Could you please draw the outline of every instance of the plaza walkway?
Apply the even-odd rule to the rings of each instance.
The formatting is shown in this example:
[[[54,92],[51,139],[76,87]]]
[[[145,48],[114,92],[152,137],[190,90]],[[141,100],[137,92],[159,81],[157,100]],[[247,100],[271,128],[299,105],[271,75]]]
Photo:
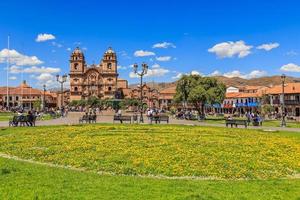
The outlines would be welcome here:
[[[81,112],[70,112],[67,117],[63,118],[51,119],[53,120],[38,121],[36,122],[36,126],[42,126],[61,125],[72,125],[79,124],[79,118],[85,114]],[[203,122],[186,120],[178,120],[171,117],[170,120],[169,124],[185,125],[189,125],[191,126],[195,125],[200,126],[221,127],[225,127],[225,124],[215,124]],[[294,128],[272,127],[266,127],[262,126],[258,127],[249,126],[248,129],[262,129],[268,131],[286,131],[299,132],[300,134],[300,128]],[[104,112],[104,113],[97,116],[97,123],[113,123],[113,113],[109,112]],[[7,121],[4,121],[0,122],[0,127],[8,127],[8,123]],[[149,123],[146,117],[144,117],[145,123],[145,124]],[[242,126],[238,128],[240,128],[245,129]],[[164,122],[162,122],[162,124],[167,124]],[[118,123],[120,122],[115,122]]]

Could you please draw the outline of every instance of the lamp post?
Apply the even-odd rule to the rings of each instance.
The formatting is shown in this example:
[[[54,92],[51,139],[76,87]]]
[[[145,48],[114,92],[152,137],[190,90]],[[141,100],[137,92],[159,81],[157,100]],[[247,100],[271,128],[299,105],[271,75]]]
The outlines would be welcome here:
[[[282,95],[281,110],[282,119],[281,123],[281,127],[286,127],[285,114],[286,116],[285,109],[285,97],[284,99],[285,93],[284,89],[285,85],[285,78],[286,78],[285,74],[283,74],[281,75],[282,89]]]
[[[143,117],[143,87],[142,89],[143,83],[143,77],[146,73],[147,75],[148,65],[146,63],[142,63],[142,71],[140,72],[138,72],[138,65],[136,64],[134,64],[134,73],[140,77],[140,123],[143,123],[144,122]]]
[[[62,109],[64,105],[64,101],[63,103],[64,100],[63,93],[63,85],[67,80],[67,75],[61,75],[63,76],[57,75],[56,74],[57,82],[59,82],[61,85],[61,107]]]
[[[46,86],[44,83],[43,88],[43,109],[44,113],[46,109],[46,101],[45,96],[46,90]]]

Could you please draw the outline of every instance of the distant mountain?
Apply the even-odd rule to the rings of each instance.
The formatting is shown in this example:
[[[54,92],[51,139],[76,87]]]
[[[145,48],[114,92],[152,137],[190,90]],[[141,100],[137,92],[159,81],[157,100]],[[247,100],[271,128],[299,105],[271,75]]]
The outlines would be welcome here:
[[[237,77],[230,78],[222,76],[217,76],[214,78],[216,78],[221,82],[222,82],[227,86],[243,86],[247,85],[256,86],[269,86],[281,84],[281,77],[279,76],[268,76],[257,78],[249,79],[245,79]],[[152,87],[159,90],[166,88],[171,87],[176,85],[176,82],[159,82],[161,83],[155,82],[148,82],[147,84],[151,87]],[[287,76],[286,79],[286,83],[293,82],[300,82],[300,78]],[[133,88],[140,84],[132,84],[128,87]]]
[[[227,86],[243,86],[247,85],[256,86],[269,86],[281,84],[281,77],[279,76],[269,76],[257,78],[249,79],[244,79],[237,77],[230,78],[222,76],[218,76],[217,79],[222,82]],[[300,78],[292,77],[286,77],[286,83],[291,82],[300,82]]]

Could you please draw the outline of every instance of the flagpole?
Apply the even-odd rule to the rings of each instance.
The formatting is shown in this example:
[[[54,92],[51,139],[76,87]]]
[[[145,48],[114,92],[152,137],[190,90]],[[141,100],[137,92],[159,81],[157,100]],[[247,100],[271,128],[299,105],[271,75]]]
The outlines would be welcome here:
[[[7,94],[7,102],[6,107],[7,105],[7,110],[9,110],[9,87],[8,89],[9,81],[9,72],[10,68],[9,70],[10,64],[10,51],[9,53],[10,49],[10,45],[9,47],[10,43],[10,37],[8,34],[7,45],[8,52],[7,61],[7,92],[6,90]]]

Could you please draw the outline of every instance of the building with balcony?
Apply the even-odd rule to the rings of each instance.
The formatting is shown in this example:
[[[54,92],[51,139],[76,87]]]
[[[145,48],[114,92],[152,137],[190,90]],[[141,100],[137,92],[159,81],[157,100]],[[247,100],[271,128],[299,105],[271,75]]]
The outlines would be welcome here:
[[[243,86],[239,87],[231,87],[227,88],[225,98],[223,102],[222,108],[222,112],[225,113],[236,113],[243,114],[247,112],[254,112],[258,110],[261,104],[262,99],[263,95],[265,95],[268,88],[269,87],[261,86]]]
[[[289,116],[291,116],[300,117],[300,83],[286,83],[284,86],[284,94],[285,113]],[[282,95],[283,91],[283,89],[282,85],[277,85],[272,87],[267,90],[267,94],[269,97],[269,101],[270,105],[272,105],[277,113],[281,112],[282,105],[283,101]]]
[[[159,107],[163,109],[168,109],[166,110],[170,109],[170,107],[174,104],[173,100],[176,93],[176,86],[171,86],[173,87],[170,87],[163,89],[159,91]]]
[[[23,108],[29,108],[27,109],[33,108],[33,104],[38,101],[43,102],[44,100],[44,95],[45,97],[45,105],[48,107],[55,107],[57,103],[57,97],[55,93],[52,93],[48,91],[45,91],[37,89],[33,88],[24,81],[19,86],[15,87],[0,87],[0,104],[2,108],[2,109],[7,107],[7,102],[10,108],[22,107]]]

